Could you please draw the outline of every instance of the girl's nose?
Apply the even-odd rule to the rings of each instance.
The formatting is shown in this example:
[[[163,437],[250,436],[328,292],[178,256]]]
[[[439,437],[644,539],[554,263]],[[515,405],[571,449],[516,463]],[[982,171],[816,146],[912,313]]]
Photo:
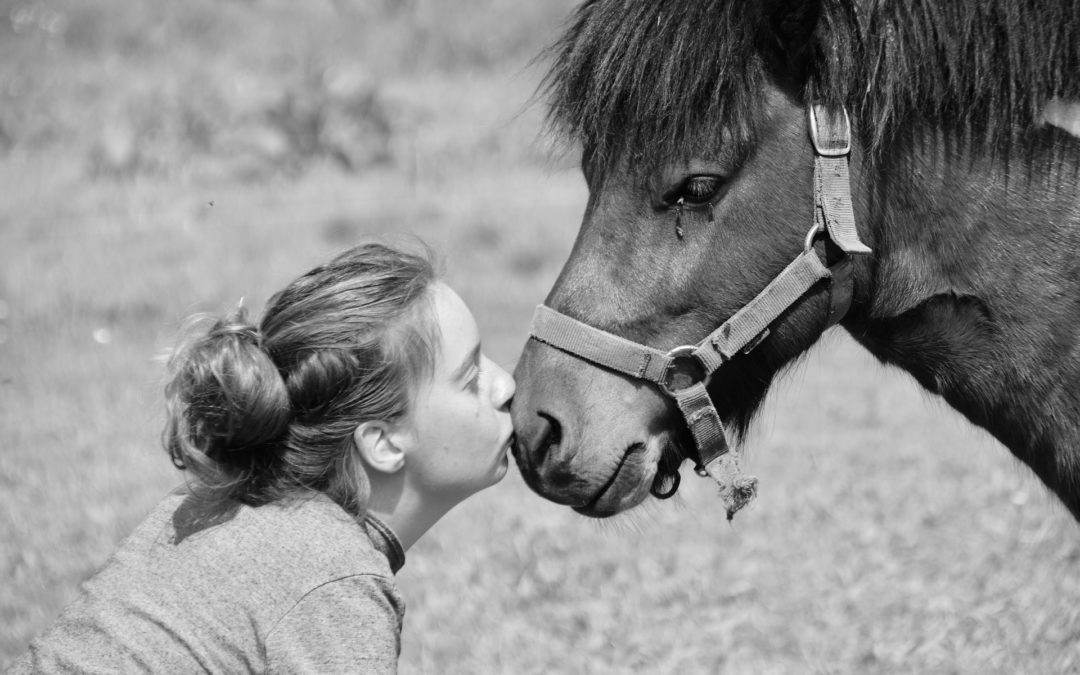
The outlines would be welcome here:
[[[502,407],[508,405],[516,390],[516,384],[510,373],[497,364],[492,362],[488,365],[492,370],[494,380],[494,385],[492,388],[493,401],[497,407]]]

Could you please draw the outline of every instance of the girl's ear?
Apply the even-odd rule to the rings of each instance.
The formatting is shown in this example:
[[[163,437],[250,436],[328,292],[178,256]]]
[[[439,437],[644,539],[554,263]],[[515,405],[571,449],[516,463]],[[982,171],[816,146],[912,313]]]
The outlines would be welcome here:
[[[355,430],[353,435],[355,444],[361,456],[366,464],[373,469],[385,473],[394,473],[402,469],[405,463],[404,435],[391,424],[377,420],[362,422]]]

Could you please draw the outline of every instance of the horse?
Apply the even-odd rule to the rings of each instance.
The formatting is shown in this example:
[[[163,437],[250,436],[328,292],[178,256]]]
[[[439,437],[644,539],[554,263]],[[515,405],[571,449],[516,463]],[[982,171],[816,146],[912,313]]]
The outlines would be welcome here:
[[[1044,116],[1080,98],[1080,3],[1068,0],[592,0],[582,3],[548,53],[551,65],[540,91],[549,101],[549,125],[571,147],[579,148],[589,197],[573,249],[546,299],[515,370],[518,385],[512,408],[517,437],[513,455],[527,484],[541,495],[590,517],[607,517],[677,490],[681,465],[689,458],[704,470],[718,456],[733,461],[771,384],[835,324],[883,363],[907,370],[921,386],[998,439],[1080,518],[1080,239],[1080,141]],[[796,258],[817,270],[726,352],[717,345],[745,306],[759,304]],[[699,407],[690,412],[671,383],[677,374],[701,391]],[[830,204],[848,210],[848,233],[818,224]],[[750,491],[729,504],[728,516],[753,494],[754,482],[726,481],[728,489]],[[850,192],[821,198],[820,183],[840,176]],[[629,366],[607,352],[628,349]]]

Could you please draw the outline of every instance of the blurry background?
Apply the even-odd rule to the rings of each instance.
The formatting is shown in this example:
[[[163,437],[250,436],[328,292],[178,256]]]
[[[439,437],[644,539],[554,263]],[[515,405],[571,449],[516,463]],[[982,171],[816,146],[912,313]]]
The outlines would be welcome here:
[[[444,253],[447,276],[477,313],[490,355],[510,369],[526,336],[531,307],[542,300],[569,250],[587,195],[572,152],[556,154],[540,136],[543,106],[530,101],[544,67],[529,62],[557,33],[571,0],[184,0],[0,0],[0,669],[25,649],[155,502],[181,479],[159,446],[163,352],[183,317],[195,311],[226,311],[240,301],[257,311],[271,292],[336,251],[369,237],[420,235]],[[398,581],[408,602],[401,663],[402,673],[1048,673],[1080,670],[1080,527],[1007,451],[901,375],[881,368],[841,333],[832,334],[777,387],[749,444],[748,469],[762,480],[759,501],[727,525],[711,486],[688,469],[679,497],[598,523],[533,496],[516,473],[447,516],[413,551]]]

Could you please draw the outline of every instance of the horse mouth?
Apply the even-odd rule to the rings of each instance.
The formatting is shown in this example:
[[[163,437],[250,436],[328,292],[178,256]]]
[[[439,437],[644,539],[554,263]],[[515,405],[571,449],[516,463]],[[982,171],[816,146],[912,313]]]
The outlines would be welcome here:
[[[606,518],[635,506],[650,494],[656,495],[663,492],[663,485],[672,496],[678,484],[678,469],[684,458],[678,443],[668,437],[659,444],[660,450],[650,452],[650,443],[639,442],[629,445],[614,470],[589,501],[584,504],[572,507],[577,513],[594,518]],[[654,471],[649,477],[651,457],[655,457]]]
[[[586,516],[600,518],[612,516],[625,509],[620,505],[620,499],[616,498],[613,502],[605,505],[601,504],[602,500],[612,492],[612,488],[617,484],[635,480],[634,476],[628,476],[624,469],[631,459],[642,457],[646,454],[646,444],[638,442],[629,446],[621,458],[615,469],[593,497],[583,505],[572,507],[575,512]]]

